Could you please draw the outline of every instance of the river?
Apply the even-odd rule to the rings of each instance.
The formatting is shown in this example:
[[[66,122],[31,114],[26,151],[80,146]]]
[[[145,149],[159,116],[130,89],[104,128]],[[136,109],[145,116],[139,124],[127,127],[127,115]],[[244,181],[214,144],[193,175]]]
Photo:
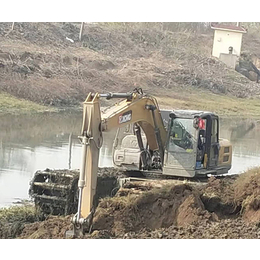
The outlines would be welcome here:
[[[28,198],[29,183],[32,178],[35,171],[48,168],[57,169],[77,169],[80,167],[81,155],[81,147],[77,137],[80,133],[82,118],[81,112],[73,113],[64,112],[60,113],[14,116],[8,115],[0,116],[1,123],[0,126],[0,207],[5,207],[21,201]],[[220,137],[226,138],[232,141],[233,149],[232,168],[228,173],[240,173],[251,167],[260,166],[260,120],[250,119],[232,119],[221,119]],[[114,132],[104,134],[104,142],[100,154],[99,167],[112,166],[112,145],[114,136]],[[71,137],[71,160],[69,154],[69,140]]]

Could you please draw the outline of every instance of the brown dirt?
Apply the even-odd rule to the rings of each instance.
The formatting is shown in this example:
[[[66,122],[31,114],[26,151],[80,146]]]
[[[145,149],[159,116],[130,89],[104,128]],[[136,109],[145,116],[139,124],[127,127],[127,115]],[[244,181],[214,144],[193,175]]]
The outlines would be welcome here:
[[[196,225],[190,225],[186,227],[178,227],[173,225],[168,228],[163,228],[155,230],[142,230],[138,232],[129,232],[116,238],[133,239],[241,239],[239,238],[248,239],[255,239],[260,238],[260,229],[255,225],[249,224],[239,218],[235,220],[229,219],[224,219],[219,221],[211,222],[206,221],[202,221]],[[93,238],[110,238],[111,234],[103,232],[100,235],[97,231]]]
[[[132,194],[128,194],[126,197],[108,198],[101,201],[95,215],[93,229],[98,230],[110,230],[116,235],[127,232],[139,230],[143,228],[156,229],[163,227],[168,227],[172,225],[180,225],[184,226],[196,223],[203,218],[212,218],[211,214],[205,211],[204,206],[200,199],[199,193],[191,186],[184,184],[180,184],[174,186],[166,187],[156,190],[145,192],[140,195]]]
[[[19,236],[23,230],[26,224],[44,220],[45,219],[41,212],[37,211],[34,206],[29,203],[26,203],[22,206],[15,206],[8,208],[4,208],[0,209],[0,238],[7,239],[14,238]]]
[[[65,233],[66,231],[71,229],[72,228],[70,218],[71,220],[71,216],[62,217],[54,216],[50,216],[49,218],[44,221],[40,222],[36,222],[31,224],[27,224],[23,230],[19,238],[34,239],[50,239],[65,238]]]
[[[259,184],[260,168],[256,168],[236,177],[229,176],[219,179],[211,177],[207,183],[198,183],[169,180],[155,181],[134,182],[126,183],[112,199],[108,197],[101,199],[94,216],[93,225],[93,232],[90,234],[86,234],[84,238],[260,238]],[[26,224],[20,237],[23,238],[64,238],[65,231],[71,229],[70,216],[65,217],[58,217],[50,216],[47,220],[40,222]]]
[[[237,214],[241,208],[241,204],[235,202],[234,197],[234,186],[233,188],[234,183],[239,176],[234,176],[228,177],[230,176],[220,179],[216,179],[214,176],[210,177],[206,186],[201,189],[202,194],[201,198],[205,206],[209,212],[215,212],[220,218],[226,217],[230,217]]]
[[[244,173],[238,178],[234,184],[234,198],[237,204],[241,203],[242,207],[243,217],[246,221],[258,224],[260,224],[260,172],[259,168],[254,168]]]

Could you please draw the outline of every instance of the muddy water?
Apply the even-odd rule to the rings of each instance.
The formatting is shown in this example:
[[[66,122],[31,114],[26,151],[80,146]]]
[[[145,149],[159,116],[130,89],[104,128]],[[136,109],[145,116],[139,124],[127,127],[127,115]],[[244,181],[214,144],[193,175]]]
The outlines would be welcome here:
[[[0,125],[0,207],[4,207],[28,198],[28,191],[29,183],[35,171],[50,168],[58,169],[70,168],[75,169],[80,167],[81,155],[81,147],[77,137],[80,132],[82,117],[81,112],[75,113],[48,114],[25,116],[0,116]],[[250,167],[260,165],[260,120],[237,120],[223,119],[221,122],[221,131],[220,136],[231,140],[233,145],[233,166],[229,173],[239,173]],[[104,133],[104,142],[101,151],[99,166],[112,166],[112,145],[114,133]],[[71,138],[71,157],[69,151],[69,141]]]

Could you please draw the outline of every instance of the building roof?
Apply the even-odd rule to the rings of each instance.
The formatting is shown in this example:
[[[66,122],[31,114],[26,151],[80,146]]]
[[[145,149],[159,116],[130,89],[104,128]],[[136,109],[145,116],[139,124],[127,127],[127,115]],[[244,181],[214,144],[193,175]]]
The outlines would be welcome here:
[[[245,33],[248,31],[243,27],[242,27],[234,25],[229,25],[214,23],[216,24],[212,23],[211,26],[212,29],[217,30],[231,31],[236,32]]]
[[[177,117],[182,118],[190,118],[199,117],[207,115],[213,115],[217,116],[217,115],[213,113],[208,111],[192,110],[173,110],[172,113],[174,113]]]

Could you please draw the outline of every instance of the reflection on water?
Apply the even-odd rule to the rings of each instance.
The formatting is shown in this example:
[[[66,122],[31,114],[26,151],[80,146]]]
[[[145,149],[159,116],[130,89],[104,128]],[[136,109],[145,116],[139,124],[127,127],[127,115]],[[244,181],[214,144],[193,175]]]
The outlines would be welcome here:
[[[81,146],[78,137],[81,128],[82,114],[80,113],[67,114],[63,113],[59,114],[48,114],[17,117],[5,116],[0,117],[1,122],[0,129],[0,207],[6,206],[17,200],[28,199],[28,193],[29,183],[32,178],[35,171],[39,170],[43,170],[47,168],[60,169],[68,168],[77,169],[80,167],[81,155]],[[107,132],[104,136],[105,141],[101,149],[99,166],[112,166],[112,151],[113,133],[111,138],[106,138]],[[71,134],[71,163],[69,160],[69,138]]]
[[[28,199],[28,193],[29,183],[35,171],[50,168],[62,169],[71,167],[73,169],[80,168],[81,152],[81,146],[77,137],[80,133],[82,118],[82,114],[79,112],[70,114],[66,113],[54,114],[47,114],[28,116],[4,116],[0,117],[1,122],[0,127],[0,207],[6,206],[20,199]],[[260,165],[260,122],[253,120],[232,120],[222,119],[221,126],[220,136],[231,140],[233,147],[233,163],[230,173],[238,173],[243,171],[250,167]],[[112,145],[114,136],[114,132],[110,133],[104,133],[104,142],[101,149],[99,166],[112,166]],[[69,160],[69,138],[71,134],[71,164]]]
[[[220,136],[230,140],[233,146],[233,150],[232,167],[229,173],[240,173],[252,167],[256,166],[260,166],[260,120],[254,120],[250,119],[238,120],[223,119],[220,123],[221,127],[220,132]]]

